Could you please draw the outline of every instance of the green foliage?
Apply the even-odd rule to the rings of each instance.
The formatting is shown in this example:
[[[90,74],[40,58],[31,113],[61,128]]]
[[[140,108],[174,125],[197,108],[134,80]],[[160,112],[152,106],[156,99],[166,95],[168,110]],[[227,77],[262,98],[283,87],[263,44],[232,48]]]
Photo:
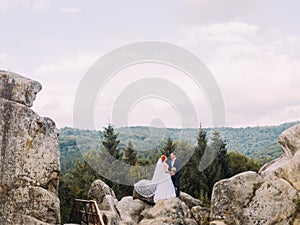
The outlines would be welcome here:
[[[120,159],[122,155],[121,155],[119,147],[120,141],[119,139],[118,141],[118,136],[119,134],[115,132],[114,128],[113,128],[112,124],[109,124],[108,127],[105,127],[103,133],[103,138],[102,143],[105,148],[109,153],[112,156],[116,159]]]
[[[98,149],[101,145],[100,139],[103,133],[95,131],[83,130],[72,128],[66,128],[68,127],[60,129],[59,136],[60,159],[61,166],[61,170],[63,173],[70,172],[74,169],[74,167],[78,160],[83,160],[82,154],[83,154],[94,149]]]
[[[258,161],[252,158],[249,158],[245,155],[240,153],[234,152],[229,152],[228,155],[228,164],[229,168],[228,173],[228,177],[231,177],[236,174],[239,173],[246,171],[254,171],[258,172],[259,168],[260,170],[261,165]]]
[[[201,200],[209,205],[213,185],[220,179],[231,177],[238,173],[251,170],[258,171],[262,162],[267,162],[281,155],[282,151],[277,142],[279,134],[284,130],[296,123],[289,123],[278,126],[243,128],[220,128],[218,132],[210,128],[190,129],[167,129],[151,128],[151,134],[149,128],[143,127],[122,128],[115,130],[110,123],[103,132],[66,128],[60,129],[59,144],[61,155],[61,170],[59,192],[61,203],[62,222],[67,222],[74,198],[86,198],[91,183],[96,179],[100,179],[107,183],[115,192],[118,199],[124,196],[132,194],[132,187],[115,183],[104,177],[99,168],[105,169],[114,179],[123,179],[121,177],[142,179],[152,177],[153,170],[150,165],[155,164],[161,153],[168,155],[173,151],[177,152],[177,157],[186,163],[182,170],[181,183],[182,190]],[[137,165],[127,170],[123,169],[119,163],[110,162],[108,155],[119,160],[123,160],[128,165]],[[201,169],[201,164],[210,158],[214,159],[207,168]],[[120,178],[116,177],[116,171],[123,173]],[[124,148],[124,157],[120,150]],[[127,147],[124,143],[128,143]]]
[[[207,178],[208,194],[210,196],[211,196],[213,185],[218,181],[222,179],[227,177],[228,169],[227,159],[227,155],[226,142],[222,140],[221,136],[219,131],[213,131],[212,136],[210,144],[209,142],[208,151],[212,153],[211,154],[210,158],[214,159],[213,160],[211,164],[206,168],[204,172]]]
[[[73,170],[71,173],[62,173],[60,176],[59,195],[61,207],[62,222],[64,223],[68,222],[71,212],[73,204],[75,198],[83,199],[87,199],[87,194],[90,187],[93,181],[97,179],[97,175],[87,162],[83,161],[77,161]]]
[[[176,147],[176,143],[174,143],[172,139],[171,140],[170,136],[164,145],[161,149],[161,154],[164,155],[168,156],[173,152],[175,151]]]
[[[200,199],[203,203],[208,204],[209,202],[207,181],[207,177],[205,173],[204,172],[199,170],[199,166],[207,144],[206,131],[200,127],[198,134],[196,147],[194,147],[194,151],[192,157],[191,157],[183,168],[182,171],[181,181],[182,185],[182,190],[190,194],[196,198]]]
[[[138,161],[136,152],[135,151],[132,143],[129,140],[128,145],[124,153],[124,162],[130,165],[136,165]]]
[[[223,140],[226,140],[226,145],[228,150],[238,152],[250,157],[257,159],[262,163],[268,162],[278,157],[283,153],[278,143],[278,137],[281,132],[294,125],[299,122],[292,122],[279,125],[280,126],[263,126],[240,128],[232,128],[228,127],[224,128],[219,128],[219,130]],[[119,147],[126,149],[126,143],[130,142],[134,145],[137,156],[141,159],[146,158],[151,161],[155,161],[155,157],[151,156],[154,151],[159,152],[162,147],[167,141],[169,136],[175,143],[180,140],[185,140],[192,145],[197,145],[196,137],[199,129],[177,129],[167,128],[167,129],[143,127],[125,127],[114,130],[119,134],[118,139],[120,140]],[[102,131],[97,131],[81,130],[73,128],[61,128],[59,137],[61,154],[61,163],[62,171],[70,170],[80,156],[79,152],[84,153],[93,149],[98,149],[102,146],[101,141],[103,137]],[[208,141],[213,131],[212,128],[202,128],[207,132]]]

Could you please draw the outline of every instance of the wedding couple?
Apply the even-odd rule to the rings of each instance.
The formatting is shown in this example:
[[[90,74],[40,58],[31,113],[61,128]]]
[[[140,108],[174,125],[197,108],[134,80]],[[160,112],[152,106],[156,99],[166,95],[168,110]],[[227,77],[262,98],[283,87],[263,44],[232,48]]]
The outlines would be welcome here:
[[[170,153],[171,160],[168,161],[168,158],[164,155],[161,156],[156,165],[153,176],[151,181],[147,180],[142,180],[134,185],[135,190],[143,197],[153,197],[155,204],[159,200],[172,198],[173,197],[180,197],[180,186],[181,164],[180,160],[176,158],[176,153]]]

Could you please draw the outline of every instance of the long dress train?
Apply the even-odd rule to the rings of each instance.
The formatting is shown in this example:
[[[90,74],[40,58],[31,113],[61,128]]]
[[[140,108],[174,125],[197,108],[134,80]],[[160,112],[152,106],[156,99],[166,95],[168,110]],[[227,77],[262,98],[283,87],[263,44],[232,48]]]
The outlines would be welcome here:
[[[164,167],[164,165],[168,167],[168,165],[160,159],[159,159],[156,165],[156,167],[153,175],[152,180],[146,180],[144,179],[140,181],[133,185],[135,189],[141,196],[146,197],[150,197],[154,196],[154,199],[153,197],[155,203],[159,200],[164,199],[168,199],[176,196],[175,191],[174,185],[173,185],[170,174],[165,172]]]

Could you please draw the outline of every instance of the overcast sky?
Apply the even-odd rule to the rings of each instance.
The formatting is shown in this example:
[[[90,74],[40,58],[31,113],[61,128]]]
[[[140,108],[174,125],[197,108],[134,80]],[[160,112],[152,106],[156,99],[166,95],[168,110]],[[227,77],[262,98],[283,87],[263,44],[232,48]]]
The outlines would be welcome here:
[[[133,42],[153,40],[167,42],[183,47],[197,55],[207,66],[213,75],[222,93],[225,107],[225,126],[237,127],[280,124],[285,122],[299,120],[300,110],[299,88],[300,84],[300,2],[296,0],[184,0],[147,1],[135,0],[130,1],[74,0],[0,0],[0,69],[9,70],[39,81],[43,85],[43,89],[37,96],[33,109],[42,116],[50,117],[55,121],[58,127],[73,126],[73,106],[78,87],[87,70],[102,56],[114,49]],[[197,87],[191,79],[182,72],[171,66],[152,63],[145,63],[131,66],[120,70],[107,82],[98,94],[98,99],[95,105],[94,122],[96,128],[101,128],[109,122],[114,123],[112,116],[115,102],[125,89],[135,82],[145,78],[154,77],[164,79],[175,84],[186,93],[197,112],[198,119],[204,127],[214,126],[210,104],[204,92]],[[156,96],[145,96],[131,106],[127,116],[128,121],[114,125],[121,126],[150,125],[154,126],[181,127],[182,121],[190,115],[179,115],[176,105],[190,104],[179,99],[173,102],[158,95]]]

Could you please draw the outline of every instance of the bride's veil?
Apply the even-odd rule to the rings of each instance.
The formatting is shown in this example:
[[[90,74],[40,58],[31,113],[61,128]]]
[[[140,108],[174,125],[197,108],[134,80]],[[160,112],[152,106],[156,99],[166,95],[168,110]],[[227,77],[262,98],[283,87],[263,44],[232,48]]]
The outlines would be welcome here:
[[[152,181],[152,182],[157,184],[159,182],[164,179],[163,174],[164,176],[163,171],[162,161],[161,158],[159,158],[156,164],[156,166],[153,174]]]
[[[158,183],[164,179],[163,174],[163,169],[162,162],[161,158],[159,158],[156,164],[156,166],[153,175],[152,180],[147,180],[145,179],[141,180],[135,184],[134,183],[134,188],[138,194],[139,194],[144,197],[151,197],[154,195],[156,188],[157,183]]]

